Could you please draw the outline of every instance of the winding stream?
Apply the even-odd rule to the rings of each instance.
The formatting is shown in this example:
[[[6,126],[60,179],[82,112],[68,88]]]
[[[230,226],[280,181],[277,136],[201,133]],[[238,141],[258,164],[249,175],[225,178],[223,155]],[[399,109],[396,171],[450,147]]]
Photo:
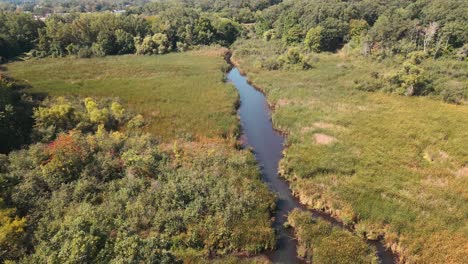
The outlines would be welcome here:
[[[271,120],[269,107],[266,99],[263,94],[248,83],[246,79],[237,68],[233,68],[227,75],[228,80],[234,84],[240,95],[240,106],[238,112],[240,118],[245,144],[253,149],[256,158],[262,170],[263,179],[271,190],[277,194],[277,209],[273,226],[277,230],[278,236],[277,250],[268,253],[267,255],[273,263],[304,263],[297,256],[296,250],[297,242],[294,238],[292,231],[282,226],[286,222],[288,213],[295,208],[299,208],[303,210],[307,210],[292,194],[287,183],[278,174],[278,164],[282,156],[284,137],[274,129]],[[369,242],[376,246],[378,250],[378,255],[381,263],[388,264],[395,263],[393,254],[384,248],[382,244],[378,242]],[[342,224],[335,219],[323,213],[311,210],[311,214],[315,217],[319,217],[330,222],[335,225],[342,226]]]

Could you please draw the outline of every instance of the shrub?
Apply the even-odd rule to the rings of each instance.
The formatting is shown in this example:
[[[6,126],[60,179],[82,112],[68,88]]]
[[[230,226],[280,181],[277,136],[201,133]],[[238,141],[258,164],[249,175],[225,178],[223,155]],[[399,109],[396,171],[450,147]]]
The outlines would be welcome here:
[[[34,110],[34,117],[35,121],[34,130],[34,136],[36,140],[47,142],[54,139],[57,134],[73,129],[86,133],[98,131],[97,130],[100,125],[107,130],[115,129],[128,121],[131,117],[131,113],[129,113],[117,102],[110,103],[89,98],[82,100],[74,98],[57,97],[44,100],[41,105]]]
[[[272,29],[271,30],[265,31],[263,34],[263,39],[267,41],[269,41],[275,38],[276,38],[276,31]]]
[[[303,33],[302,29],[298,26],[296,25],[289,29],[283,36],[283,42],[286,44],[300,43],[302,41],[303,37]]]
[[[285,54],[283,54],[280,58],[284,63],[289,64],[299,64],[302,60],[302,56],[300,48],[296,47],[292,47],[287,50]]]
[[[8,257],[30,263],[59,262],[83,262],[179,263],[195,255],[203,262],[211,257],[210,251],[220,256],[238,252],[253,254],[274,248],[275,242],[274,231],[271,227],[270,212],[274,203],[274,197],[262,182],[253,156],[248,152],[232,149],[224,143],[208,144],[193,142],[174,145],[173,153],[166,144],[159,145],[153,137],[135,128],[123,129],[124,125],[135,127],[143,123],[142,117],[138,115],[125,125],[126,113],[117,102],[101,102],[88,98],[84,101],[72,98],[56,102],[60,105],[68,104],[80,118],[66,131],[52,135],[56,139],[47,144],[38,143],[0,157],[0,183],[1,193],[11,205],[18,209],[18,221],[13,221],[16,214],[11,210],[5,218],[3,208],[0,203],[0,246],[9,250]],[[84,119],[91,123],[93,112],[110,109],[106,118],[125,117],[115,128],[106,130],[103,124],[99,124],[97,130],[90,130],[86,133],[80,132],[80,122]],[[4,193],[5,173],[11,177],[11,185]],[[23,228],[23,215],[27,215],[30,226]],[[10,223],[15,223],[14,236],[10,236]],[[14,238],[22,238],[26,240],[14,244]],[[54,107],[54,100],[46,100],[49,106]],[[31,247],[26,251],[22,250],[23,245]],[[59,122],[63,116],[59,110]],[[1,252],[0,261],[6,255]]]
[[[283,61],[278,59],[275,55],[274,57],[269,57],[261,61],[261,63],[260,67],[271,71],[272,70],[278,70],[282,68],[283,66]]]
[[[79,48],[79,49],[77,53],[77,56],[80,58],[89,58],[93,56],[93,50],[88,47],[83,47]]]
[[[445,102],[456,104],[460,104],[465,100],[466,100],[467,95],[465,91],[462,87],[457,87],[459,88],[452,88],[454,89],[447,88],[442,91],[441,94],[442,97]]]
[[[410,60],[403,62],[403,69],[400,70],[400,76],[399,76],[401,83],[401,88],[405,89],[405,95],[411,96],[414,95],[428,95],[431,91],[431,87],[429,84],[429,80],[425,77],[423,69],[415,64]],[[419,60],[416,58],[413,58],[413,60]],[[417,57],[417,55],[413,56]]]
[[[143,55],[164,54],[170,51],[170,43],[168,39],[167,35],[161,33],[157,33],[152,36],[146,36],[142,41],[141,38],[135,38],[135,45],[137,52],[137,54]]]

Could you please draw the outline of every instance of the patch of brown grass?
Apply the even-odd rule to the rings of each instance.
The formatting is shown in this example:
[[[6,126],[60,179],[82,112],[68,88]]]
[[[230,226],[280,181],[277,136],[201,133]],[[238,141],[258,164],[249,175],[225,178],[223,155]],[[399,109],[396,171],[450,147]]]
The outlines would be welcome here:
[[[321,145],[329,145],[336,142],[337,140],[336,138],[325,134],[320,133],[316,133],[315,135],[314,133],[314,139],[316,144]]]

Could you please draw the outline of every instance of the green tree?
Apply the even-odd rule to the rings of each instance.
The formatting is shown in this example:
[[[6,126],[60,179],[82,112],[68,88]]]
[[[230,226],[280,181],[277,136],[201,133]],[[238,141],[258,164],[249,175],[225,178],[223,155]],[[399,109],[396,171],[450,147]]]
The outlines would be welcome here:
[[[198,19],[198,20],[195,24],[194,30],[195,36],[195,44],[198,44],[207,45],[213,42],[215,38],[216,32],[215,28],[212,26],[211,22],[208,18],[202,17]]]
[[[319,52],[323,50],[324,43],[323,42],[323,31],[324,31],[323,27],[319,26],[312,28],[308,31],[305,39],[305,43],[306,47],[315,52]]]
[[[24,13],[6,12],[0,10],[0,57],[9,58],[16,56],[23,52],[26,52],[32,49],[38,36],[38,29],[44,26],[41,21],[37,21],[29,14]]]
[[[32,102],[20,91],[23,87],[12,80],[10,80],[0,74],[0,149],[0,153],[6,153],[13,149],[29,142],[29,139],[33,121],[31,117],[32,113]]]
[[[287,30],[287,31],[283,36],[283,41],[287,44],[298,43],[302,41],[303,37],[303,33],[302,29],[298,26],[293,26],[293,27]]]
[[[16,210],[12,208],[6,208],[1,197],[0,199],[0,261],[3,262],[7,260],[14,260],[20,257],[24,253],[25,249],[23,244],[26,233],[26,218],[22,217],[18,217],[16,214]]]

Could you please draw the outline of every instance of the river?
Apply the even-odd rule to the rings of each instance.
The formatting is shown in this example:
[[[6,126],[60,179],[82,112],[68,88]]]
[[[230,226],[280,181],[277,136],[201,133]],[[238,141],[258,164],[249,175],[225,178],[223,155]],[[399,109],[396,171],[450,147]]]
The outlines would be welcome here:
[[[247,147],[251,147],[261,168],[262,176],[264,181],[273,192],[276,193],[278,199],[273,226],[276,230],[278,235],[277,249],[266,254],[273,263],[304,263],[297,256],[296,248],[297,242],[294,237],[291,229],[286,229],[282,226],[287,220],[287,214],[295,208],[299,208],[303,210],[307,210],[292,194],[287,183],[278,174],[278,164],[282,157],[284,137],[274,129],[271,121],[270,110],[266,99],[263,94],[248,83],[246,79],[237,68],[233,68],[227,75],[228,80],[233,83],[240,95],[240,106],[238,110],[244,139],[244,143]],[[382,244],[378,242],[372,242],[377,248],[380,261],[385,264],[391,264],[395,262],[392,253],[384,248]],[[337,220],[325,214],[315,211],[311,211],[311,217],[319,217],[328,221],[335,225],[342,226]]]

